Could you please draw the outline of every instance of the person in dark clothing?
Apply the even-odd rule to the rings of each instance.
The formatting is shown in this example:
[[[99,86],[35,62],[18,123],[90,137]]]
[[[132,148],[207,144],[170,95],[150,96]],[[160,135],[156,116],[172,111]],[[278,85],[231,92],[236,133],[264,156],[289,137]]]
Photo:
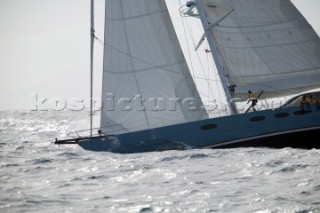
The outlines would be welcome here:
[[[249,109],[251,108],[253,111],[256,111],[255,107],[257,103],[257,98],[256,94],[252,92],[249,90],[248,93],[249,97],[249,101],[248,102],[252,101],[251,102],[251,105]]]

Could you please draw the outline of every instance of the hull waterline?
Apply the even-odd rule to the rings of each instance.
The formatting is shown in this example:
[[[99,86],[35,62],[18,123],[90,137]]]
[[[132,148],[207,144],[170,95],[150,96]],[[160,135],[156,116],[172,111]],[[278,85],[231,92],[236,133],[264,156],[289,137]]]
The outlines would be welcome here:
[[[94,151],[105,151],[119,153],[131,153],[157,151],[210,148],[259,147],[279,148],[288,147],[309,149],[316,148],[320,148],[320,143],[315,139],[320,133],[320,110],[314,108],[313,112],[305,113],[301,113],[299,107],[291,107],[281,109],[260,111],[256,112],[203,120],[195,122],[180,124],[148,130],[117,135],[102,136],[94,138],[88,138],[76,141],[83,149]]]

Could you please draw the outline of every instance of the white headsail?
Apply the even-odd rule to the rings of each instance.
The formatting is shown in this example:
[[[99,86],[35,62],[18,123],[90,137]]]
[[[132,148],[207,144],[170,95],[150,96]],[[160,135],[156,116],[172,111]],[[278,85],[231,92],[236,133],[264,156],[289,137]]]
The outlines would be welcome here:
[[[247,95],[247,90],[253,90],[257,91],[264,90],[263,97],[275,97],[297,93],[307,90],[320,87],[320,39],[313,29],[295,7],[290,0],[201,0],[204,6],[208,20],[210,26],[213,24],[229,13],[230,13],[225,19],[211,29],[224,69],[225,74],[230,85],[236,84],[235,95]]]
[[[101,126],[103,132],[108,132],[108,128],[103,128],[112,125],[121,125],[122,128],[128,131],[134,131],[158,127],[185,122],[199,120],[207,117],[205,110],[201,109],[202,103],[189,71],[177,38],[164,0],[106,0],[106,7],[104,49],[103,84],[102,93],[103,108],[101,114]]]

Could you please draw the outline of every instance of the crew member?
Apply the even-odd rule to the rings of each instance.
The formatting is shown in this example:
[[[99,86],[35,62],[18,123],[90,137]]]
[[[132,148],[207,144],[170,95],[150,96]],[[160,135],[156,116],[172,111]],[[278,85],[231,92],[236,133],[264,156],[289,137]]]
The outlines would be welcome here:
[[[250,108],[254,111],[256,111],[255,107],[257,103],[257,98],[256,94],[252,92],[249,90],[248,93],[249,99],[248,103],[249,102],[251,101],[251,107],[250,105],[249,110]]]

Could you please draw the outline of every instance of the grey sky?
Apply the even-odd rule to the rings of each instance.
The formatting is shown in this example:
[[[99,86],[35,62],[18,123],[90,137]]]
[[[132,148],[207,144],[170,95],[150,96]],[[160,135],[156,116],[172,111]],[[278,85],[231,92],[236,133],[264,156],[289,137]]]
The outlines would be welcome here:
[[[39,98],[60,98],[67,101],[71,98],[87,98],[89,94],[89,23],[90,0],[0,0],[0,110],[7,109],[31,109],[35,104],[35,99],[33,94],[37,93]],[[320,0],[293,0],[293,2],[314,28],[320,35]],[[99,99],[101,86],[100,83],[102,68],[102,45],[95,44],[95,94]],[[95,0],[96,9],[95,7],[96,35],[103,40],[104,0]],[[179,0],[170,0],[168,6],[178,8]]]

